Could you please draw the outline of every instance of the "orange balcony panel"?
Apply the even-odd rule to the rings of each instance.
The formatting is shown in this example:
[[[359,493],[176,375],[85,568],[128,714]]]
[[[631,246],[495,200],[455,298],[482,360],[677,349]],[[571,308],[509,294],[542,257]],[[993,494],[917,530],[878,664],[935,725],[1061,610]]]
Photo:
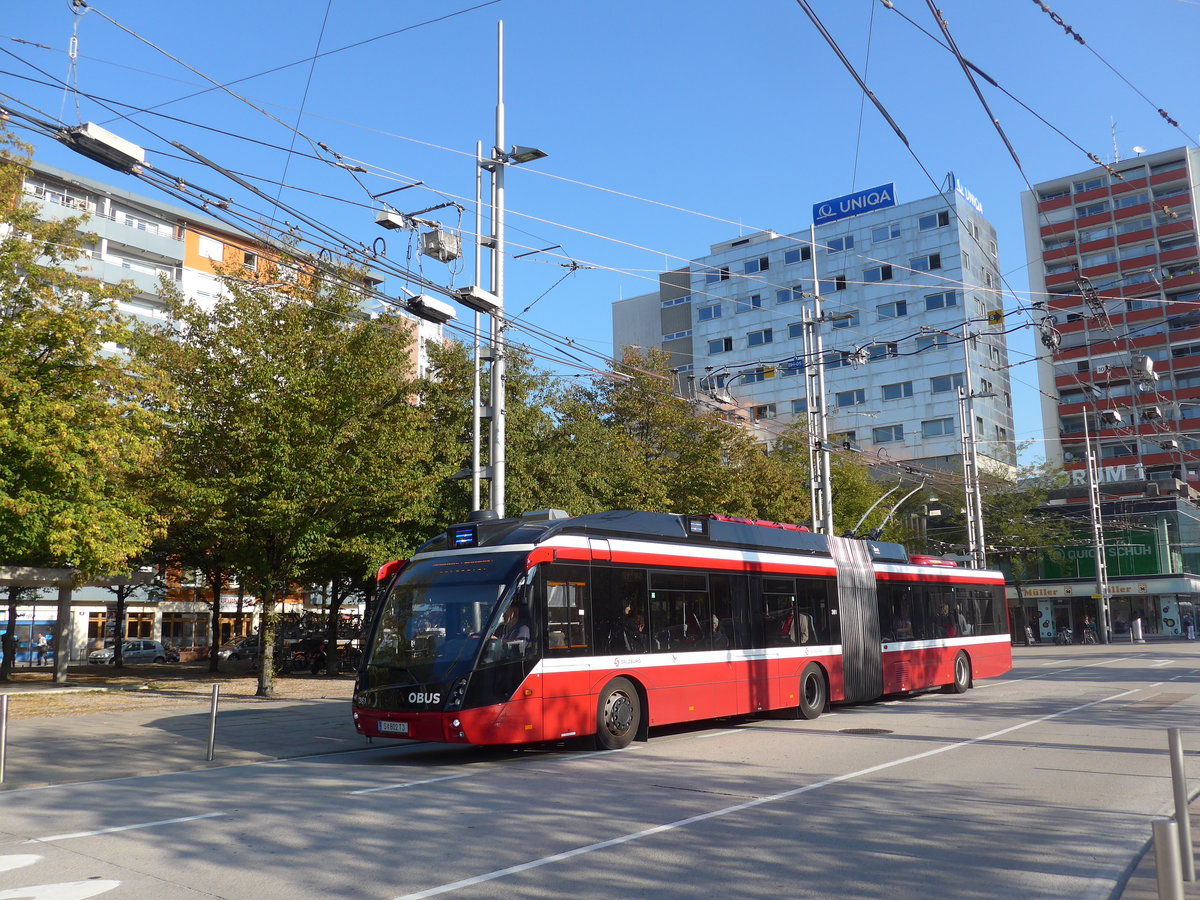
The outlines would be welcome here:
[[[1072,232],[1075,226],[1074,220],[1067,220],[1069,221],[1042,226],[1039,233],[1043,237],[1048,237],[1065,233]]]
[[[1185,288],[1200,285],[1200,272],[1184,275],[1180,275],[1165,277],[1163,281],[1164,288],[1175,289]]]
[[[1126,273],[1140,269],[1144,269],[1157,263],[1157,255],[1151,254],[1125,259],[1120,262],[1121,272]]]
[[[1074,244],[1043,253],[1043,262],[1047,263],[1051,263],[1065,258],[1074,256],[1077,252],[1077,248]]]
[[[1148,228],[1118,236],[1118,247],[1145,242],[1154,238],[1154,232],[1152,228]]]
[[[1118,220],[1122,220],[1134,217],[1147,215],[1151,210],[1149,202],[1115,210],[1113,213],[1114,218]]]
[[[1148,183],[1146,178],[1144,177],[1121,182],[1114,182],[1111,186],[1112,194],[1118,195],[1146,187]]]
[[[1164,262],[1173,262],[1197,258],[1197,246],[1193,244],[1194,245],[1182,247],[1161,253],[1159,258]]]
[[[1195,221],[1191,219],[1185,220],[1174,220],[1167,224],[1160,224],[1158,228],[1159,237],[1163,236],[1184,233],[1194,233],[1196,229],[1196,225]]]
[[[1075,205],[1080,205],[1099,200],[1107,199],[1109,195],[1109,190],[1107,186],[1103,186],[1074,194],[1072,200]]]
[[[1085,268],[1082,270],[1084,275],[1092,278],[1104,275],[1118,273],[1118,263],[1114,262]]]
[[[1073,285],[1078,275],[1078,271],[1073,271],[1046,275],[1046,286],[1049,288],[1061,288]]]
[[[1084,243],[1080,245],[1078,249],[1081,254],[1114,248],[1114,239],[1110,237]]]
[[[1060,197],[1049,200],[1038,202],[1038,212],[1046,212],[1051,210],[1060,209],[1071,205],[1072,201],[1071,195],[1069,193]]]
[[[1092,226],[1111,223],[1111,212],[1104,212],[1076,219],[1075,224],[1081,231]]]
[[[1186,181],[1188,175],[1185,161],[1180,160],[1179,168],[1159,173],[1150,176],[1150,184],[1154,186],[1170,183],[1177,181]]]

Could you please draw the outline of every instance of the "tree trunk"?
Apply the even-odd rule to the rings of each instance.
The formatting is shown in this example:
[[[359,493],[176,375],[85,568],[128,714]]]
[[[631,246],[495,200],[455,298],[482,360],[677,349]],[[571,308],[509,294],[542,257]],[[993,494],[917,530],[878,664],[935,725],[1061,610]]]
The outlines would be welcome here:
[[[114,667],[118,669],[124,668],[123,655],[122,651],[124,641],[127,591],[130,589],[124,585],[117,585],[116,590],[117,599],[114,620],[114,631],[115,637],[113,663]]]
[[[15,661],[17,642],[16,635],[17,613],[17,598],[21,589],[15,586],[10,586],[8,590],[8,618],[7,625],[0,643],[0,650],[3,654],[0,658],[0,681],[8,681],[10,673],[15,666]]]
[[[338,631],[340,607],[343,601],[344,595],[339,579],[334,578],[331,583],[326,630],[326,650],[325,657],[326,675],[338,675],[339,664],[338,653]]]
[[[278,620],[276,609],[276,597],[274,587],[262,587],[260,595],[260,636],[258,686],[255,696],[269,698],[275,697],[274,682],[274,666],[275,642]]]
[[[219,672],[219,659],[218,652],[220,644],[220,599],[224,581],[224,572],[212,572],[207,577],[212,592],[210,626],[211,634],[208,672],[213,673]]]

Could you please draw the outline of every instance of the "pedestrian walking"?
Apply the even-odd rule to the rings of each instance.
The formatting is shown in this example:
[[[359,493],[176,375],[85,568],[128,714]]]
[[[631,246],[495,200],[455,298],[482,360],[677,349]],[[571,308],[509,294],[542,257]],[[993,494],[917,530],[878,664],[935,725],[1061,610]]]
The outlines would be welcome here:
[[[37,665],[41,666],[45,664],[48,650],[48,642],[45,633],[39,633],[37,639],[36,645]]]

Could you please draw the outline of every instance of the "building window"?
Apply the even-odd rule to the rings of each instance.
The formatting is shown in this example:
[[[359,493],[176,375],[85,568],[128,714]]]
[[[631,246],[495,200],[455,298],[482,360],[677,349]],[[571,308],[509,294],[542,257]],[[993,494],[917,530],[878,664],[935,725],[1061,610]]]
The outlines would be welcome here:
[[[845,275],[838,275],[831,278],[821,279],[818,283],[818,293],[823,295],[832,292],[845,290],[847,284]]]
[[[877,313],[878,319],[882,320],[903,317],[907,315],[907,302],[903,300],[899,300],[884,304],[877,306]]]
[[[931,311],[959,306],[957,291],[947,291],[924,296],[926,311]]]
[[[712,283],[729,280],[730,276],[730,271],[728,267],[722,267],[706,271],[705,276],[707,283]]]
[[[949,210],[943,210],[918,217],[918,227],[919,231],[933,230],[939,227],[944,227],[949,225]]]
[[[931,388],[931,392],[935,394],[955,391],[959,388],[964,386],[964,378],[962,374],[954,374],[952,375],[935,376],[930,379]]]
[[[893,279],[892,265],[882,265],[865,269],[863,273],[863,281],[869,283],[876,283]]]
[[[746,298],[734,300],[736,314],[762,308],[762,299],[760,294],[755,294]]]
[[[947,417],[939,419],[922,421],[922,437],[929,438],[954,434],[954,427],[952,418]]]
[[[871,237],[873,243],[882,243],[899,237],[901,232],[899,224],[894,223],[890,224],[874,228],[872,228]]]
[[[804,323],[793,323],[788,325],[788,339],[798,339],[803,337],[804,329]]]
[[[707,321],[720,318],[722,314],[721,304],[718,303],[698,308],[698,321]]]
[[[750,275],[769,270],[769,257],[762,257],[760,258],[745,261],[743,265],[744,269],[744,274]]]
[[[913,383],[909,381],[882,386],[882,396],[883,400],[895,400],[912,397],[913,395]]]
[[[847,447],[857,442],[856,430],[848,430],[835,433],[830,435],[830,440],[835,443],[840,442]]]
[[[841,237],[833,238],[828,241],[827,248],[828,253],[840,252],[854,248],[854,238],[851,234]]]
[[[872,428],[872,438],[874,443],[879,444],[900,441],[904,440],[904,430],[902,424],[891,425]]]
[[[910,267],[915,270],[920,271],[927,271],[941,269],[941,262],[940,253],[933,253],[914,258],[910,260]]]
[[[811,247],[805,245],[804,247],[796,248],[785,251],[784,258],[785,264],[794,264],[811,259]]]
[[[766,404],[752,407],[752,416],[755,421],[777,418],[777,407],[775,403]]]
[[[198,251],[200,256],[207,259],[218,262],[222,262],[224,258],[224,245],[219,241],[213,238],[201,235],[199,236]]]
[[[838,408],[842,408],[864,404],[865,402],[865,389],[855,389],[835,393],[835,403]]]
[[[844,351],[833,351],[825,354],[824,365],[826,369],[834,369],[851,365],[849,353]]]
[[[664,335],[662,340],[665,342],[668,341],[691,337],[694,332],[690,329],[681,331]]]
[[[791,409],[793,414],[807,414],[808,409],[807,398],[803,399],[795,399],[791,401]]]
[[[894,342],[888,342],[884,343],[878,342],[871,346],[869,353],[870,360],[875,361],[898,356],[898,345]]]
[[[243,251],[243,268],[250,271],[257,271],[258,267],[258,255],[248,251]]]
[[[933,349],[943,349],[949,346],[950,336],[943,334],[930,334],[926,335],[921,335],[916,338],[916,348],[917,352]]]
[[[796,287],[780,289],[776,294],[777,303],[783,303],[802,300],[803,296],[802,288]]]
[[[667,308],[679,305],[690,303],[692,299],[690,295],[686,295],[676,298],[662,301],[661,304],[662,308]]]
[[[1075,208],[1075,213],[1077,218],[1082,218],[1107,212],[1110,206],[1107,201],[1098,202]]]
[[[860,313],[856,310],[851,312],[835,314],[827,317],[833,328],[845,328],[856,327],[861,325]]]
[[[773,342],[773,333],[772,329],[764,329],[748,333],[748,346],[753,347],[765,345]]]
[[[713,355],[732,351],[733,347],[732,337],[722,337],[720,338],[708,341],[708,354]]]
[[[1073,183],[1073,188],[1075,193],[1081,193],[1105,186],[1107,183],[1107,176],[1098,176],[1090,179],[1078,181]]]

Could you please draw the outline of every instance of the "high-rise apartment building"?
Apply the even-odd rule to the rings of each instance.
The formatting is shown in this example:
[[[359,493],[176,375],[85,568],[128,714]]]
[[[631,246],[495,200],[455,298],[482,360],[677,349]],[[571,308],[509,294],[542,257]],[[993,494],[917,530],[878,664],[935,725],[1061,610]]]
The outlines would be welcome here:
[[[950,191],[897,205],[892,184],[814,205],[815,243],[808,230],[787,234],[761,232],[721,242],[686,266],[660,274],[658,292],[619,301],[613,305],[614,344],[619,359],[625,347],[662,348],[681,374],[681,391],[693,390],[748,411],[766,436],[808,411],[804,374],[817,361],[804,349],[805,318],[811,314],[814,288],[823,300],[821,331],[826,389],[827,432],[838,442],[898,460],[957,470],[962,461],[960,405],[973,417],[980,468],[1008,471],[1015,461],[1007,349],[1004,333],[996,234],[975,197],[952,181]]]
[[[1031,295],[1040,322],[1038,370],[1047,459],[1064,467],[1073,483],[1053,499],[1060,513],[1086,520],[1093,509],[1086,471],[1089,449],[1094,459],[1115,634],[1127,636],[1134,621],[1141,618],[1147,631],[1176,634],[1200,597],[1200,510],[1193,501],[1200,481],[1200,263],[1196,211],[1200,178],[1200,150],[1181,148],[1141,156],[1039,183],[1021,196]],[[1044,635],[1060,624],[1077,624],[1082,614],[1096,615],[1096,552],[1090,539],[1048,555],[1036,593]]]

